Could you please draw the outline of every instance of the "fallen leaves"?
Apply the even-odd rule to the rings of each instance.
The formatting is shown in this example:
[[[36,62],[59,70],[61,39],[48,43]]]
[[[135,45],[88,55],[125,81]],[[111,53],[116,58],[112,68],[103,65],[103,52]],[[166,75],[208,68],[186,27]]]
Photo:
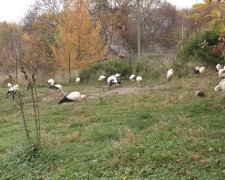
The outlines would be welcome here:
[[[200,155],[196,154],[193,154],[191,158],[195,160],[196,160],[200,158]]]

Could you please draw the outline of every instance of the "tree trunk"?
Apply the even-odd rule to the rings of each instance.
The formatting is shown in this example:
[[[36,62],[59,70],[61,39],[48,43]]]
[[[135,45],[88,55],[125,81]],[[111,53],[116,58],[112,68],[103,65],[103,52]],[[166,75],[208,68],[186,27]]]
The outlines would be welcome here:
[[[140,61],[140,2],[141,1],[137,0],[137,40],[138,54],[138,61]]]

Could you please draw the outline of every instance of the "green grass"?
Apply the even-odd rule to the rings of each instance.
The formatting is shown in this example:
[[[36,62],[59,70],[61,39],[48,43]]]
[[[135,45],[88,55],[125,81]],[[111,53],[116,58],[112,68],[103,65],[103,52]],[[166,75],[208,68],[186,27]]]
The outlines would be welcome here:
[[[0,88],[1,97],[0,110],[0,179],[7,179],[132,179],[225,179],[225,132],[224,123],[225,103],[223,94],[214,92],[214,87],[219,81],[216,74],[210,73],[203,77],[183,79],[176,78],[165,88],[147,90],[138,94],[133,94],[106,96],[99,98],[88,98],[88,104],[82,102],[76,104],[72,110],[70,104],[57,105],[60,96],[50,93],[47,87],[42,86],[38,87],[42,135],[42,146],[38,148],[27,148],[19,108],[11,99],[5,99],[4,95],[7,88]],[[96,87],[100,92],[107,91],[107,88],[101,89],[101,83],[95,84],[81,84],[79,89],[84,92],[88,88]],[[25,111],[33,134],[32,106],[25,104]],[[150,87],[167,84],[164,80],[158,81],[149,80],[144,82],[143,87]],[[203,98],[195,97],[194,92],[199,89],[203,89],[207,96]],[[66,85],[65,90],[77,89],[76,85]],[[135,85],[127,81],[124,86],[131,87]],[[49,98],[44,101],[44,97]]]

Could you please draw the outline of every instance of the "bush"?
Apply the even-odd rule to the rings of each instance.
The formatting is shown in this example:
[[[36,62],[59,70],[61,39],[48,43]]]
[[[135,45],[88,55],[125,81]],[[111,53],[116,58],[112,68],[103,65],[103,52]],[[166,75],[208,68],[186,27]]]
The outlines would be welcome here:
[[[101,75],[109,76],[113,74],[120,73],[125,77],[127,77],[131,72],[131,67],[128,61],[126,60],[114,60],[112,61],[105,61],[97,63],[82,69],[79,74],[80,78],[84,81],[96,81],[99,77]]]
[[[193,63],[191,62],[183,61],[178,58],[178,60],[174,55],[174,53],[158,53],[156,57],[154,54],[154,58],[150,58],[150,55],[153,53],[149,53],[145,56],[149,58],[147,58],[140,60],[142,61],[137,61],[131,60],[129,64],[129,61],[125,59],[118,59],[110,61],[105,61],[94,64],[84,68],[81,70],[79,75],[83,81],[97,81],[100,75],[110,76],[110,75],[118,73],[116,72],[122,73],[122,74],[125,79],[129,79],[127,78],[132,74],[139,75],[143,77],[145,79],[153,80],[160,79],[165,79],[166,75],[166,72],[171,68],[173,68],[176,73],[179,77],[183,77],[187,76],[191,73],[194,72],[192,70]]]
[[[119,59],[111,61],[106,61],[95,64],[92,65],[82,69],[79,75],[82,80],[87,82],[90,81],[96,81],[99,77],[101,75],[109,76],[113,74],[116,74],[117,72],[122,74],[122,75],[126,80],[132,74],[140,75],[144,78],[153,79],[157,79],[163,77],[165,77],[166,72],[171,65],[164,61],[166,60],[162,58],[158,58],[158,59],[151,60],[133,61],[129,62],[128,60],[123,60],[125,59],[119,60]]]
[[[211,30],[203,30],[198,32],[194,35],[188,39],[183,48],[183,49],[178,55],[179,58],[185,61],[200,61],[208,64],[209,65],[214,65],[223,61],[223,59],[221,56],[212,54],[212,47],[218,43],[218,34],[217,29],[216,27]],[[203,42],[209,43],[207,44],[208,45],[204,47],[204,43]]]
[[[87,82],[88,81],[96,81],[99,77],[101,75],[109,76],[113,74],[120,73],[121,73],[124,78],[128,79],[131,74],[141,75],[144,78],[154,77],[155,78],[160,77],[162,72],[161,73],[163,67],[165,66],[159,66],[160,63],[156,61],[133,61],[129,63],[129,61],[124,59],[122,60],[106,61],[92,65],[81,70],[79,75],[82,80]]]

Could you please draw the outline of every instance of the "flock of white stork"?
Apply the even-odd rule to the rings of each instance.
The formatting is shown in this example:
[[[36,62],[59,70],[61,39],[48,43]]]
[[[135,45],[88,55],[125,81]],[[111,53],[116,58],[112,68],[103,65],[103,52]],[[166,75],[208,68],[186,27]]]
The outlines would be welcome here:
[[[69,93],[65,95],[61,84],[55,84],[55,81],[52,79],[50,79],[46,82],[49,84],[49,88],[53,90],[61,92],[63,97],[59,102],[58,104],[61,104],[67,102],[76,102],[85,100],[86,102],[86,95],[82,94],[78,91],[74,91]],[[121,85],[121,81],[122,77],[121,74],[117,73],[114,75],[112,75],[108,77],[101,75],[98,80],[101,81],[106,81],[107,85],[111,88],[112,87],[117,86]],[[215,92],[221,91],[225,92],[225,65],[223,68],[220,64],[216,64],[216,72],[217,70],[219,76],[222,80],[219,83],[215,88]],[[14,97],[17,93],[19,90],[19,85],[17,84],[14,85],[10,83],[7,84],[8,88],[8,91],[6,97],[12,96],[14,100]],[[129,80],[134,81],[136,81],[139,86],[142,81],[142,77],[132,74],[129,78]],[[195,66],[194,71],[195,76],[198,76],[204,73],[205,69],[205,67],[196,67]],[[174,75],[174,70],[170,68],[167,72],[167,81],[168,79],[169,83]],[[81,80],[78,76],[75,81],[79,84]]]
[[[222,65],[218,64],[216,66],[216,71],[217,71],[220,78],[222,79],[216,87],[215,85],[215,90],[216,92],[221,91],[225,92],[225,78],[224,80],[225,76],[225,65],[223,68]]]

